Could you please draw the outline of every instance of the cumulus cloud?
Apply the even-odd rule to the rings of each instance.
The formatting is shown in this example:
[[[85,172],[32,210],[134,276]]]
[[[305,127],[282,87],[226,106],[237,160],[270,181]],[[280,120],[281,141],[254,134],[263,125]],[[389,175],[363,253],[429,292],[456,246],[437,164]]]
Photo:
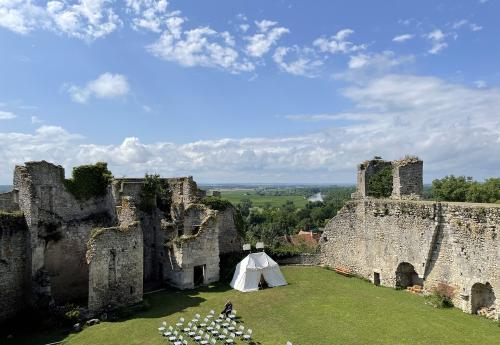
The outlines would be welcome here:
[[[6,120],[13,119],[17,117],[17,115],[11,112],[7,111],[0,111],[0,120]]]
[[[400,43],[405,42],[413,38],[415,36],[411,34],[403,34],[401,35],[395,36],[392,40],[392,41]]]
[[[119,74],[103,73],[96,79],[89,82],[84,87],[73,85],[68,86],[67,90],[73,100],[79,103],[85,103],[92,97],[108,99],[119,97],[127,95],[130,89],[128,82],[125,76]]]
[[[142,29],[146,29],[157,33],[161,32],[163,24],[166,22],[171,14],[167,12],[168,2],[165,0],[126,0],[126,4],[128,12],[133,14],[132,23],[133,28],[137,30]]]
[[[313,43],[314,46],[318,48],[322,52],[327,52],[332,54],[343,53],[350,53],[355,52],[366,49],[366,44],[361,44],[357,45],[352,42],[347,40],[348,37],[355,33],[352,29],[344,29],[339,31],[334,35],[329,38],[323,37],[316,39]]]
[[[111,7],[111,1],[107,0],[81,0],[69,2],[65,1],[47,1],[38,3],[34,3],[30,0],[4,0],[0,2],[0,25],[12,31],[22,34],[26,34],[36,29],[41,29],[50,30],[60,34],[64,34],[87,41],[91,41],[109,34],[122,24],[118,16]]]
[[[191,67],[196,66],[213,67],[228,70],[234,73],[238,73],[244,71],[251,71],[255,68],[253,64],[245,59],[240,58],[238,51],[234,47],[235,43],[234,39],[230,33],[226,32],[218,32],[208,27],[200,27],[188,30],[183,30],[182,25],[184,21],[181,17],[171,17],[167,24],[168,28],[164,31],[156,42],[148,46],[148,50],[154,55],[162,59],[169,61],[173,61],[185,66]]]
[[[319,58],[314,50],[310,48],[303,48],[296,46],[291,47],[278,47],[273,56],[274,61],[281,70],[291,74],[309,77],[313,77],[317,76],[317,71],[319,67],[323,65],[323,61]],[[287,60],[287,56],[291,55],[293,54],[294,58],[290,60]]]
[[[496,175],[500,167],[498,159],[500,155],[500,88],[479,89],[450,83],[437,78],[397,74],[391,74],[354,84],[342,90],[342,95],[354,104],[343,113],[290,115],[285,118],[296,121],[328,121],[327,129],[315,133],[286,137],[264,138],[225,138],[180,144],[165,141],[146,143],[139,138],[129,137],[117,144],[99,145],[86,142],[82,137],[58,127],[42,126],[33,133],[0,133],[0,159],[7,163],[0,168],[0,178],[4,181],[10,180],[13,166],[26,160],[50,160],[69,168],[75,165],[103,160],[108,161],[115,176],[140,176],[147,172],[157,172],[167,176],[190,174],[203,181],[301,181],[318,182],[323,181],[354,182],[356,163],[378,154],[392,160],[407,153],[416,154],[425,160],[426,181],[452,173],[472,175],[479,179]]]
[[[258,33],[254,34],[255,35],[244,37],[248,42],[246,48],[246,52],[249,56],[256,57],[261,57],[267,53],[271,48],[274,45],[278,42],[282,35],[289,33],[288,29],[284,27],[279,27],[275,26],[279,23],[273,21],[267,20],[263,20],[261,21],[256,21],[255,24],[258,28]]]

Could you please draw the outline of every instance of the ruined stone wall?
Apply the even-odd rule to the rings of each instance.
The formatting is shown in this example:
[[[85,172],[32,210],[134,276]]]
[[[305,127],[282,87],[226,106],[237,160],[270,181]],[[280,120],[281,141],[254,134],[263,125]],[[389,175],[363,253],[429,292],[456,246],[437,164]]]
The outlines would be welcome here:
[[[0,323],[14,316],[26,306],[26,292],[29,288],[30,275],[29,272],[29,258],[27,254],[29,246],[29,232],[22,213],[10,213],[0,212]]]
[[[88,306],[91,311],[98,311],[108,306],[115,307],[130,305],[141,301],[143,294],[143,233],[136,215],[135,207],[130,200],[123,201],[118,211],[120,226],[116,227],[94,229],[88,243],[88,249],[86,257],[89,268],[89,285]]]
[[[30,233],[31,243],[31,250],[30,254],[34,293],[62,303],[71,300],[87,298],[88,276],[88,268],[85,262],[86,245],[89,238],[90,230],[97,226],[109,226],[116,223],[116,218],[113,200],[109,191],[106,196],[80,201],[67,191],[64,182],[64,168],[47,162],[28,162],[23,166],[16,166],[14,176],[14,190],[18,193],[20,209],[24,212]]]
[[[0,193],[0,210],[2,210],[8,212],[18,211],[19,210],[19,206],[16,200],[15,199],[17,195],[18,194],[14,191],[4,193]]]
[[[391,198],[398,199],[420,199],[423,192],[423,162],[415,157],[408,157],[408,158],[392,162],[393,168],[393,188]]]
[[[200,224],[199,230],[196,234],[190,235],[184,235],[171,241],[167,245],[167,255],[165,269],[165,280],[173,286],[183,289],[195,287],[194,274],[194,270],[195,266],[203,266],[204,275],[203,284],[208,284],[219,280],[219,236],[216,217],[217,211],[211,210],[201,205],[192,205],[191,208],[195,208],[204,207],[204,216]],[[190,207],[185,212],[190,214]]]
[[[317,254],[311,254],[305,253],[303,254],[302,254],[287,258],[278,258],[276,261],[281,265],[299,265],[310,266],[319,265],[320,263],[320,256]]]
[[[224,254],[237,252],[241,252],[243,244],[243,239],[239,234],[236,227],[235,222],[235,211],[233,207],[229,207],[226,209],[218,212],[217,217],[217,225],[219,229],[219,248],[220,254]]]
[[[329,222],[321,239],[321,262],[331,267],[345,267],[357,274],[373,281],[376,273],[380,278],[380,284],[395,287],[397,280],[396,272],[401,263],[410,263],[414,268],[419,284],[423,283],[425,288],[430,289],[441,283],[455,287],[456,291],[454,303],[465,311],[471,312],[470,291],[474,283],[489,283],[500,293],[500,268],[498,264],[500,257],[500,239],[497,235],[500,228],[500,206],[485,204],[440,203],[417,201],[393,200],[369,200],[351,201]]]
[[[391,165],[391,162],[386,161],[379,159],[372,159],[374,160],[369,160],[362,163],[358,166],[357,177],[357,189],[354,195],[355,198],[364,198],[370,195],[370,191],[368,190],[370,179],[380,171],[386,167]]]

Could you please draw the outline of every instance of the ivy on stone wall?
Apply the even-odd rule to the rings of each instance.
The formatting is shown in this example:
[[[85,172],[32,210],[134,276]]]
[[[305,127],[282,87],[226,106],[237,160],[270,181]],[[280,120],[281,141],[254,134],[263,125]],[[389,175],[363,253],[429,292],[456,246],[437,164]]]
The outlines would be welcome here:
[[[76,197],[79,200],[85,201],[93,197],[100,197],[106,195],[107,187],[111,182],[113,177],[111,172],[107,168],[107,163],[99,162],[92,165],[84,165],[73,168],[72,177],[71,179],[65,179],[64,183],[68,191]]]
[[[209,197],[204,197],[201,201],[201,203],[209,207],[214,210],[223,211],[227,209],[233,205],[227,200],[212,196],[207,196]]]
[[[392,166],[386,166],[373,175],[368,182],[368,188],[367,195],[378,198],[386,198],[391,196],[392,192],[393,183]]]
[[[144,212],[151,213],[156,207],[165,212],[167,212],[170,210],[171,200],[171,193],[168,187],[158,174],[150,175],[146,174],[144,179],[144,183],[142,187],[141,194],[141,201],[139,205],[140,210]]]

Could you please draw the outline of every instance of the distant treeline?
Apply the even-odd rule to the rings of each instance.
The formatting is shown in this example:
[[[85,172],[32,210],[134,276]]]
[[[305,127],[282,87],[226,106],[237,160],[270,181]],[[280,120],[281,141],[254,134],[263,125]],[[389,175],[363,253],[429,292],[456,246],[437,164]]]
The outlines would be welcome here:
[[[487,179],[483,182],[474,181],[472,177],[458,176],[450,175],[441,179],[437,179],[432,182],[432,186],[430,190],[430,197],[435,200],[464,202],[485,203],[500,203],[500,178],[491,178]]]

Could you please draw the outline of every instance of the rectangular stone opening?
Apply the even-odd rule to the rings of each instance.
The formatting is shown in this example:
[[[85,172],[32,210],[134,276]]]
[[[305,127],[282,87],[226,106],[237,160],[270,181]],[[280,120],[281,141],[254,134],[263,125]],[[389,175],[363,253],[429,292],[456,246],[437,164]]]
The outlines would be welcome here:
[[[376,272],[374,272],[373,282],[375,284],[373,285],[380,286],[380,273]]]
[[[195,273],[194,274],[193,280],[195,288],[197,286],[203,285],[205,281],[205,265],[198,265],[200,266],[195,266],[193,272]]]

